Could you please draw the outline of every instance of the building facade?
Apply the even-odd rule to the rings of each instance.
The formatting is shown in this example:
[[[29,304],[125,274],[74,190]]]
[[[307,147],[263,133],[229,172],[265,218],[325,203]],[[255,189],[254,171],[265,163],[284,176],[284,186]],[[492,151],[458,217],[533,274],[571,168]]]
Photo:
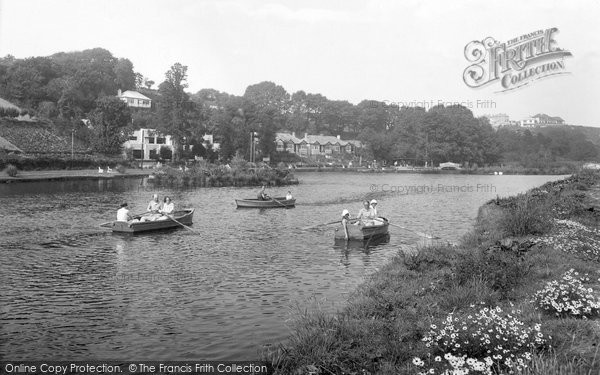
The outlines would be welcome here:
[[[280,152],[287,152],[296,154],[302,157],[315,158],[318,156],[323,156],[327,158],[335,156],[340,156],[346,154],[356,154],[357,150],[362,147],[361,141],[349,140],[341,140],[340,136],[310,135],[305,133],[303,138],[296,137],[295,133],[276,133],[276,150]]]
[[[136,91],[128,90],[122,93],[120,89],[118,91],[117,97],[126,103],[129,107],[134,108],[151,108],[152,103],[151,99],[140,93]]]
[[[164,135],[158,132],[154,129],[139,129],[134,131],[132,135],[130,135],[129,140],[124,143],[124,148],[131,150],[134,159],[143,159],[145,160],[157,158],[160,153],[161,147],[168,147],[173,153],[173,143],[170,135]]]

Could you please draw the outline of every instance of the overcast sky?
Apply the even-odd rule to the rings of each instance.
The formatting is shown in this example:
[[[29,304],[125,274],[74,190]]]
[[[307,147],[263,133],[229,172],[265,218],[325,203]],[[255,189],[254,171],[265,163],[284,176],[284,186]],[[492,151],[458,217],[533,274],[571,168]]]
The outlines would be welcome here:
[[[176,61],[188,66],[189,92],[212,88],[241,96],[248,85],[267,80],[281,85],[290,93],[300,90],[323,94],[330,99],[347,100],[355,104],[364,99],[394,102],[462,102],[476,114],[504,113],[517,120],[539,113],[562,117],[569,123],[600,127],[600,2],[595,0],[583,1],[421,1],[290,1],[144,0],[0,0],[0,56],[11,55],[21,58],[100,47],[107,49],[117,57],[131,59],[135,70],[157,82],[164,80],[164,74]],[[523,88],[502,93],[498,83],[474,90],[463,82],[463,72],[469,64],[464,55],[465,46],[472,41],[491,37],[503,42],[534,31],[553,27],[560,29],[554,38],[559,47],[571,52],[574,56],[564,60],[568,74],[549,77],[532,83]]]

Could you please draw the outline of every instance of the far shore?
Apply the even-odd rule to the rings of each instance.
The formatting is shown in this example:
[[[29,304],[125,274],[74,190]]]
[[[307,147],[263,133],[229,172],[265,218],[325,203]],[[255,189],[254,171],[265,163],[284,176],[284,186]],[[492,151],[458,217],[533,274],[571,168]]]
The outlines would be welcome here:
[[[112,179],[117,178],[127,178],[144,176],[148,176],[151,172],[150,170],[132,169],[126,169],[124,173],[120,173],[115,170],[110,172],[106,172],[100,173],[98,169],[86,169],[82,170],[51,170],[29,171],[19,171],[17,176],[11,177],[5,174],[0,175],[0,183],[34,182],[51,181],[80,180]]]

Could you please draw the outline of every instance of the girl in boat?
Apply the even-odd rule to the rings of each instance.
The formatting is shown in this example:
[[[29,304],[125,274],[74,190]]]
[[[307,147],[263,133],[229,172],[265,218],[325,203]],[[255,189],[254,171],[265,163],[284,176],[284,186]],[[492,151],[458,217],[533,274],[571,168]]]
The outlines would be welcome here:
[[[357,220],[355,224],[362,224],[366,226],[373,225],[372,217],[371,212],[370,203],[368,200],[364,200],[366,201],[363,201],[363,208],[361,208],[357,216]]]
[[[347,209],[344,209],[342,213],[342,219],[341,221],[344,232],[345,240],[348,240],[349,238],[348,227],[350,221],[349,212]]]

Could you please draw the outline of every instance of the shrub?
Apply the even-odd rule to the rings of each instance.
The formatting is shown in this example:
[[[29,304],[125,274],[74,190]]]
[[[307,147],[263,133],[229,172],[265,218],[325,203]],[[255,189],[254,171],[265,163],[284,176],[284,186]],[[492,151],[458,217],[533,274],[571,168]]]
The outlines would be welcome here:
[[[548,231],[552,226],[550,211],[547,203],[540,198],[534,198],[529,194],[517,198],[512,204],[508,206],[505,212],[499,223],[506,236],[520,236],[542,234]]]
[[[546,340],[541,332],[541,327],[539,323],[532,327],[527,327],[516,317],[522,312],[518,310],[506,313],[499,307],[483,307],[476,313],[461,317],[456,317],[452,312],[438,325],[432,324],[427,335],[422,339],[429,351],[427,361],[429,368],[420,374],[493,373],[513,373],[526,367],[531,358],[531,351],[545,346]],[[414,358],[413,364],[424,369],[426,362],[420,358]],[[476,308],[475,304],[469,307]]]
[[[11,177],[13,177],[17,176],[18,172],[18,171],[17,167],[11,164],[9,164],[6,169],[6,174]]]
[[[510,251],[499,251],[479,250],[475,254],[471,253],[461,255],[454,267],[454,277],[458,284],[462,285],[476,279],[483,279],[491,289],[500,293],[500,297],[504,299],[510,297],[513,292],[526,278],[532,266],[531,262],[525,259],[518,253]]]
[[[122,164],[118,164],[115,168],[117,172],[121,173],[122,174],[126,172],[126,168]]]
[[[531,301],[541,308],[558,316],[563,317],[571,316],[576,317],[590,317],[600,315],[600,300],[595,296],[592,288],[586,288],[582,283],[590,281],[587,274],[581,277],[573,268],[564,274],[561,279],[548,282],[544,288],[536,293]]]

